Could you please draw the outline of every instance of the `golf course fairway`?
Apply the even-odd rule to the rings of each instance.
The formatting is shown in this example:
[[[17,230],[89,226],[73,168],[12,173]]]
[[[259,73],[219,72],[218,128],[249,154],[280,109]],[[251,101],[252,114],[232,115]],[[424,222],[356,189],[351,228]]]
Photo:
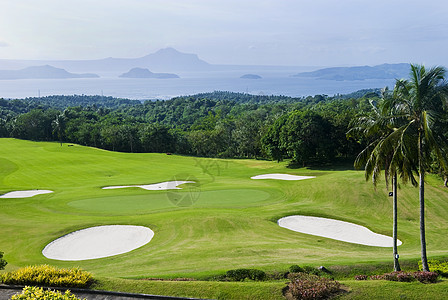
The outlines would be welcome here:
[[[362,225],[377,233],[392,236],[392,200],[381,182],[375,190],[371,183],[365,181],[363,171],[354,171],[349,163],[336,167],[289,169],[286,162],[200,158],[175,155],[139,153],[119,153],[76,145],[69,147],[65,144],[4,139],[0,139],[0,195],[15,191],[48,190],[54,192],[26,198],[0,198],[0,248],[8,262],[6,271],[29,265],[47,264],[63,267],[75,266],[91,272],[96,276],[123,278],[164,277],[197,277],[220,273],[237,268],[256,268],[267,271],[286,269],[292,264],[307,265],[333,265],[390,261],[392,257],[392,248],[360,245],[292,231],[278,226],[277,219],[292,215],[300,215],[330,218]],[[41,252],[49,243],[67,234],[91,227],[116,224],[148,227],[155,233],[150,242],[132,251],[103,258],[75,261],[63,261],[46,258]],[[437,176],[428,175],[426,189],[426,232],[429,257],[448,255],[447,221],[448,209],[448,191]],[[400,257],[410,259],[420,256],[418,188],[402,185],[398,193],[399,239],[404,243],[399,247]],[[152,191],[138,188],[102,189],[107,186],[149,185],[167,181],[186,181],[195,182],[180,185],[180,190]],[[301,176],[316,176],[305,180],[252,180],[254,175],[279,173]]]

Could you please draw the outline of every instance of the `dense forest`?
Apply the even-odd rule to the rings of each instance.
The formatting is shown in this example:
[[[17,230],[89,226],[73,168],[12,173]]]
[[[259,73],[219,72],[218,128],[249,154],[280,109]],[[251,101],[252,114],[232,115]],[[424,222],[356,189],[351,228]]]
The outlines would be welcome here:
[[[116,151],[131,152],[148,152],[175,153],[199,156],[231,158],[257,158],[281,160],[287,158],[301,165],[327,162],[336,157],[355,157],[364,146],[362,140],[345,137],[352,121],[360,115],[368,113],[371,108],[370,103],[379,99],[380,91],[376,89],[359,91],[349,95],[337,95],[332,97],[321,95],[297,98],[282,96],[265,96],[226,92],[214,92],[174,98],[166,101],[139,101],[99,96],[76,95],[70,96],[53,96],[10,100],[0,99],[0,137],[11,137],[39,141],[53,141],[74,143]]]

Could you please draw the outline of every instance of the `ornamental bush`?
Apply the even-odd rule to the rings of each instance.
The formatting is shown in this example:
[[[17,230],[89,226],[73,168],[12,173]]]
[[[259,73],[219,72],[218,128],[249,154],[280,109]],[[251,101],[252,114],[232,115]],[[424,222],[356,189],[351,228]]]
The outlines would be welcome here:
[[[87,287],[93,282],[93,278],[91,274],[78,268],[64,269],[60,269],[47,265],[42,265],[38,266],[30,266],[18,269],[18,270],[1,275],[2,282],[6,284],[29,285],[39,285],[59,287],[76,287],[80,288]]]
[[[82,300],[78,298],[69,291],[67,290],[63,295],[60,291],[44,290],[43,288],[27,286],[23,289],[21,294],[12,295],[11,300],[33,300],[37,299],[60,300]]]
[[[414,272],[413,275],[415,279],[422,283],[436,283],[438,278],[439,274],[435,272],[428,272],[420,271],[418,272]]]
[[[425,272],[421,271],[417,272],[404,272],[401,271],[397,272],[386,273],[381,275],[374,275],[370,276],[370,280],[386,280],[390,281],[409,282],[416,280],[422,283],[433,283],[437,282],[437,277],[438,279],[439,274],[435,272]],[[365,276],[363,275],[357,275],[360,276]]]
[[[309,274],[303,273],[291,273],[287,276],[291,281],[288,285],[288,292],[293,299],[325,299],[331,296],[340,292],[341,288],[340,283],[334,280],[328,278],[320,277],[316,275]]]

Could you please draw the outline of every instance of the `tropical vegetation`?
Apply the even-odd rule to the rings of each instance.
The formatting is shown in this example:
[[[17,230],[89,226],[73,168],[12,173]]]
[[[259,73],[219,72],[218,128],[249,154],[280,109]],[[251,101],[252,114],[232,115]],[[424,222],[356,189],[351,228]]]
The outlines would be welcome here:
[[[221,92],[174,98],[166,101],[135,101],[94,96],[55,96],[17,100],[0,99],[0,137],[10,137],[38,141],[51,141],[66,142],[123,152],[143,152],[174,153],[208,157],[287,159],[292,158],[295,162],[303,165],[312,164],[317,162],[326,163],[336,156],[351,157],[360,149],[356,140],[347,140],[345,136],[350,122],[358,113],[369,109],[368,99],[379,97],[378,91],[372,90],[350,96],[337,96],[331,97],[319,95],[313,97],[297,98],[278,96],[256,96],[244,94]],[[274,140],[277,135],[281,140]],[[306,138],[306,143],[299,141]]]
[[[81,300],[77,297],[68,290],[63,294],[59,291],[48,290],[40,287],[27,286],[23,288],[22,293],[11,296],[11,300],[34,300],[38,299],[53,300]]]
[[[366,179],[371,178],[376,185],[380,171],[385,170],[386,184],[392,177],[394,204],[393,203],[394,219],[394,270],[399,272],[398,256],[396,244],[397,226],[397,178],[399,173],[404,183],[410,180],[413,184],[417,185],[414,174],[419,176],[420,227],[421,253],[423,271],[429,272],[426,251],[424,189],[424,177],[430,168],[430,164],[435,162],[446,174],[448,144],[444,135],[443,124],[447,121],[445,108],[448,102],[448,84],[444,81],[445,69],[438,66],[427,71],[424,66],[411,65],[411,80],[397,80],[392,96],[385,89],[382,101],[376,106],[372,104],[373,108],[371,114],[358,118],[355,127],[350,130],[370,139],[368,146],[360,153],[355,161],[355,167],[365,166]]]
[[[420,226],[421,254],[423,271],[429,271],[426,249],[425,216],[425,174],[430,170],[429,166],[434,159],[446,173],[447,165],[447,158],[448,144],[441,128],[446,127],[446,114],[444,110],[448,103],[448,85],[444,79],[446,71],[443,67],[435,67],[428,70],[423,66],[417,65],[411,65],[411,78],[408,80],[397,80],[394,90],[394,98],[396,101],[393,107],[395,117],[403,121],[403,125],[397,128],[395,134],[399,139],[396,145],[399,150],[400,154],[416,168],[418,168],[419,182]]]

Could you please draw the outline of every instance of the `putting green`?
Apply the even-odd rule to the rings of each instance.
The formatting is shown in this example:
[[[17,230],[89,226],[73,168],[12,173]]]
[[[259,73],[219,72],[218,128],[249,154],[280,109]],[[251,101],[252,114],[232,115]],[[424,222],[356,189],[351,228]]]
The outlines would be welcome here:
[[[140,214],[149,213],[162,210],[188,206],[205,208],[210,207],[233,208],[238,208],[259,205],[268,200],[271,195],[267,192],[261,190],[249,189],[234,189],[209,191],[191,190],[185,190],[172,192],[149,192],[145,194],[133,195],[125,195],[86,199],[73,201],[68,203],[69,206],[75,208],[86,211],[100,212],[108,214]]]
[[[269,199],[271,195],[267,192],[261,190],[249,189],[230,189],[226,190],[207,191],[200,193],[199,200],[193,205],[199,207],[212,207],[233,208],[237,208],[260,205],[264,202]]]

